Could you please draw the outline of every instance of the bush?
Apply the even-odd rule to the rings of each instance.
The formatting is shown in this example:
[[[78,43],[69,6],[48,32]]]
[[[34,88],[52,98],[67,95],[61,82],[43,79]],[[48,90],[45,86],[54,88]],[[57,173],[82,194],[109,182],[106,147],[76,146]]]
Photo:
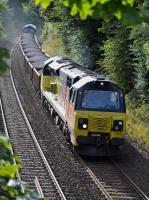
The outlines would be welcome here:
[[[16,165],[13,164],[13,158],[11,152],[11,146],[9,142],[9,138],[3,133],[0,133],[0,199],[3,200],[11,200],[15,199],[22,200],[41,200],[44,198],[39,197],[37,194],[32,191],[28,190],[24,184],[16,178],[16,175],[20,167],[18,164]],[[24,193],[21,189],[22,186],[24,190]]]

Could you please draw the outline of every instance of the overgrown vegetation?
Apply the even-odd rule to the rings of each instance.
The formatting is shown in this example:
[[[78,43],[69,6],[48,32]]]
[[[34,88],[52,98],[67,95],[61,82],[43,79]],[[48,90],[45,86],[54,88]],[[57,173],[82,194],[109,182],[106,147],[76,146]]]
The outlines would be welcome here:
[[[131,41],[128,37],[130,33],[130,28],[124,25],[118,21],[116,20],[112,20],[111,22],[103,24],[99,31],[104,33],[105,37],[105,38],[101,47],[100,47],[102,58],[98,61],[100,68],[105,75],[119,85],[120,85],[123,90],[127,93],[131,91],[133,87],[134,83],[133,82],[133,70],[134,72],[132,57],[129,46]]]
[[[6,69],[7,65],[5,61],[5,58],[6,60],[9,56],[8,50],[7,50],[4,48],[0,48],[0,74],[3,74]],[[2,0],[0,3],[0,37],[2,37],[3,33],[3,13],[4,11],[7,7],[7,0]]]
[[[135,108],[133,106],[131,102],[130,107],[128,104],[127,109],[127,118],[128,116],[127,125],[127,130],[130,136],[138,140],[139,144],[144,148],[145,148],[149,149],[149,105],[147,104],[142,105],[141,107]]]
[[[62,54],[81,64],[91,68],[96,65],[96,61],[99,57],[100,56],[98,52],[98,50],[100,42],[100,35],[98,32],[98,28],[100,24],[99,20],[95,20],[89,19],[85,21],[81,21],[78,16],[76,17],[71,17],[70,14],[70,10],[66,8],[61,4],[57,3],[56,1],[53,5],[52,9],[50,8],[45,12],[42,13],[42,16],[45,17],[45,28],[43,36],[47,36],[46,37],[44,37],[44,40],[48,39],[53,40],[52,44],[54,43],[58,45],[57,43],[59,40],[61,47],[55,51],[55,55],[58,55],[58,53],[64,53]],[[51,49],[50,45],[49,44],[49,49]],[[61,49],[60,51],[58,50]]]
[[[114,17],[124,22],[124,23],[135,24],[133,23],[138,23],[143,19],[144,21],[148,21],[148,14],[147,9],[143,10],[139,13],[137,8],[136,5],[136,1],[134,0],[114,0],[116,1],[110,0],[93,0],[95,1],[85,0],[87,1],[82,0],[78,1],[79,0],[57,0],[57,2],[62,4],[67,7],[71,8],[71,15],[74,16],[78,14],[79,14],[82,20],[84,20],[91,16],[95,19],[104,19],[105,21],[109,21]],[[54,0],[35,0],[36,5],[41,4],[42,8],[46,8],[54,2]],[[146,0],[145,4],[146,2],[146,8],[148,7],[148,3]]]
[[[11,152],[11,146],[9,142],[9,138],[3,133],[0,132],[0,199],[3,200],[13,200],[17,199],[24,200],[41,200],[44,198],[39,197],[37,194],[32,191],[28,190],[27,187],[22,183],[24,182],[19,181],[18,177],[16,176],[18,171],[20,167],[19,165],[14,165],[13,162],[13,158]]]

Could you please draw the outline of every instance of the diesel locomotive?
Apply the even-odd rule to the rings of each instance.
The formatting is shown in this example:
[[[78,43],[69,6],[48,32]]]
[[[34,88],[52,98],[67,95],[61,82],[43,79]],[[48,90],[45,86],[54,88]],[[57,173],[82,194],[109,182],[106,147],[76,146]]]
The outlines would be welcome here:
[[[30,24],[23,28],[20,45],[25,65],[24,65],[36,90],[39,91],[43,103],[46,107],[57,125],[62,131],[68,141],[70,141],[74,149],[81,155],[100,156],[108,156],[117,155],[123,145],[126,129],[126,117],[124,93],[116,84],[111,81],[106,79],[105,77],[91,71],[67,58],[59,56],[53,57],[49,57],[40,47],[36,39],[36,27]]]

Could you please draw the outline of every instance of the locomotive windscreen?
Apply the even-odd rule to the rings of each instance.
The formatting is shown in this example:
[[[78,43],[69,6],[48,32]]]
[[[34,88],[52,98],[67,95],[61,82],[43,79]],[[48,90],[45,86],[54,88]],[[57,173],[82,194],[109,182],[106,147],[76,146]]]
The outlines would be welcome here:
[[[123,94],[116,91],[92,90],[83,90],[82,97],[82,102],[81,106],[83,110],[96,110],[100,111],[117,112],[123,112],[124,110],[124,105]]]

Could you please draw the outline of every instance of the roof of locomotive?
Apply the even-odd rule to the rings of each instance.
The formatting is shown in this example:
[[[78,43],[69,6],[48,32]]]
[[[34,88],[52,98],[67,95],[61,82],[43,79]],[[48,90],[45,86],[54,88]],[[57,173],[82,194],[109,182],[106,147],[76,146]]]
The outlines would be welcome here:
[[[58,62],[56,63],[61,64],[61,61],[63,63],[64,62],[69,60],[69,59],[62,56],[54,56],[56,57],[52,57],[45,61],[45,65],[49,65],[50,67],[50,63],[54,62]]]
[[[93,83],[103,88],[104,87],[106,87],[107,90],[108,88],[114,90],[112,89],[123,92],[117,85],[118,84],[116,84],[111,81],[107,79],[103,79],[103,77],[99,75],[98,77],[96,76],[92,76],[88,75],[90,76],[85,76],[72,85],[73,88],[77,90],[81,89],[82,88],[86,85],[88,85],[87,88],[90,84],[91,87],[92,83]]]
[[[56,63],[58,62],[53,62],[50,64],[50,68],[56,71],[66,66],[68,66],[72,63],[69,62],[67,62],[60,64]]]
[[[88,83],[96,80],[96,79],[90,76],[86,76],[84,77],[78,81],[74,84],[73,83],[73,88],[78,89],[82,87],[83,86]]]
[[[61,71],[63,72],[70,77],[74,79],[74,78],[79,77],[81,77],[85,75],[85,72],[74,66],[76,65],[73,63],[67,66],[62,68]]]
[[[94,72],[86,68],[81,65],[76,63],[68,58],[60,56],[56,56],[48,59],[45,63],[46,67],[48,65],[49,67],[57,72],[59,72],[59,70],[68,76],[73,79],[77,77],[79,77],[81,80],[84,77],[93,77],[97,79],[104,80],[105,80],[105,77]]]

